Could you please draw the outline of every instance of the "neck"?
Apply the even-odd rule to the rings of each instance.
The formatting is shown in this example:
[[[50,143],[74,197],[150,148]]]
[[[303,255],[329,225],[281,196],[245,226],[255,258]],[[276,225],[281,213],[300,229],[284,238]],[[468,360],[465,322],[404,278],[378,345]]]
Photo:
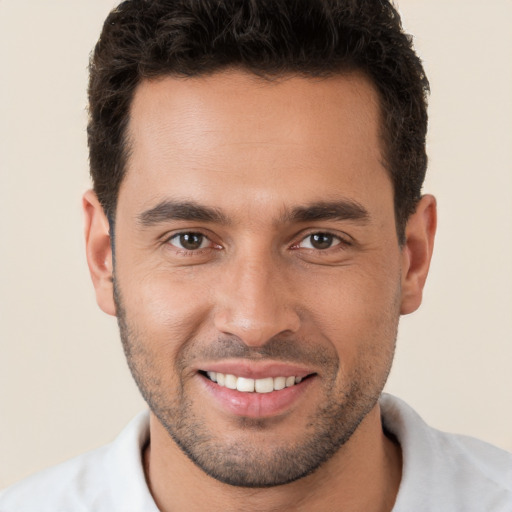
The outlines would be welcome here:
[[[145,450],[144,459],[147,481],[156,503],[162,512],[170,512],[175,510],[239,512],[244,511],[258,512],[289,511],[295,512],[332,510],[332,504],[336,503],[336,510],[348,510],[370,512],[390,512],[395,501],[401,478],[401,451],[399,445],[386,437],[382,428],[379,405],[376,405],[363,421],[347,443],[340,448],[336,454],[312,474],[293,483],[269,488],[257,489],[234,487],[220,482],[208,476],[187,458],[175,444],[152,413],[150,423],[151,444]]]

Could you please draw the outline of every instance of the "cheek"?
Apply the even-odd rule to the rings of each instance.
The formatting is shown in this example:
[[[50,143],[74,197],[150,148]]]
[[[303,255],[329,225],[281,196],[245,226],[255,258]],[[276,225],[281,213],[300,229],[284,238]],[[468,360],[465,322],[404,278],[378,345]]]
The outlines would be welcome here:
[[[131,326],[138,331],[142,340],[156,350],[169,356],[171,351],[174,358],[185,343],[192,339],[202,327],[208,315],[210,301],[208,287],[189,273],[177,271],[172,272],[154,269],[141,272],[123,272],[118,276],[120,288],[127,317]]]
[[[382,271],[375,265],[353,265],[339,268],[332,272],[323,274],[295,276],[295,285],[298,293],[303,299],[303,303],[306,310],[312,312],[320,319],[319,323],[331,329],[340,329],[342,333],[348,327],[356,329],[373,329],[388,318],[396,315],[399,301],[400,285],[400,271],[398,265],[393,271],[393,266],[382,264]]]
[[[338,354],[342,368],[356,367],[356,360],[387,359],[387,354],[393,353],[399,316],[400,294],[400,272],[398,264],[393,272],[388,270],[394,266],[381,263],[362,266],[354,266],[341,268],[322,279],[318,277],[312,281],[305,278],[298,280],[301,288],[299,294],[305,298],[305,316],[310,336],[321,336],[334,347]]]

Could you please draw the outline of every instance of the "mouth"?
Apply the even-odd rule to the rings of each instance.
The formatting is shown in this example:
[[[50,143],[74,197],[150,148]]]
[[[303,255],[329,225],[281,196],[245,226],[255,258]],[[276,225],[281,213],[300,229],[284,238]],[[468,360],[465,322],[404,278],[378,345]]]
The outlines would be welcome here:
[[[301,404],[305,404],[304,399],[315,387],[314,383],[317,379],[317,374],[298,367],[294,367],[289,365],[271,364],[263,368],[249,365],[225,363],[227,364],[216,364],[214,368],[206,368],[196,371],[205,391],[217,406],[225,414],[249,418],[265,418],[276,417],[295,410]]]
[[[274,391],[278,391],[298,385],[304,380],[312,376],[313,374],[302,376],[282,376],[272,377],[270,376],[256,379],[239,376],[213,371],[200,371],[199,373],[218,385],[232,390],[236,390],[243,393],[270,393]]]

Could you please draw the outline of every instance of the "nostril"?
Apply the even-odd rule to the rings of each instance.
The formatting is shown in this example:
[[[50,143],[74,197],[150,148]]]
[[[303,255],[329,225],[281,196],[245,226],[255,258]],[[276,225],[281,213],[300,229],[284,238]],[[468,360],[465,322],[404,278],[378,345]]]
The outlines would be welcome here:
[[[239,310],[230,314],[226,312],[219,314],[215,317],[215,326],[222,334],[235,337],[241,340],[246,346],[260,346],[264,345],[272,339],[279,337],[285,337],[297,333],[300,327],[300,320],[296,314],[292,311],[279,311],[275,308],[264,311],[257,311],[239,308]]]

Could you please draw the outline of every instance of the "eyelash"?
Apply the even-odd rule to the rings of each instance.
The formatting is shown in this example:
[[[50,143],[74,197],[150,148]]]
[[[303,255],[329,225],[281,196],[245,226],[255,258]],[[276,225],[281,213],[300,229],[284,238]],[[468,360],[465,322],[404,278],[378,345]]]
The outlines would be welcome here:
[[[214,249],[218,250],[222,248],[220,245],[216,244],[205,234],[201,232],[197,231],[181,231],[183,232],[174,233],[171,237],[166,238],[165,243],[172,246],[180,255],[187,256],[200,255],[207,251]],[[203,238],[201,245],[206,241],[210,242],[208,247],[200,247],[196,249],[187,249],[183,247],[179,247],[173,244],[172,240],[183,236],[186,235],[193,235],[198,236]]]
[[[174,234],[166,239],[165,243],[175,248],[180,255],[185,256],[189,256],[200,255],[207,251],[214,249],[218,250],[222,249],[222,245],[216,244],[204,233],[197,231],[183,231]],[[301,249],[300,245],[315,235],[322,236],[332,237],[333,240],[338,242],[324,249],[320,249],[313,247],[304,247],[303,249],[310,251],[313,251],[318,254],[328,254],[338,250],[344,250],[352,245],[352,242],[345,237],[326,231],[311,231],[303,236],[299,241],[290,246],[291,251]],[[204,241],[209,241],[210,245],[207,247],[200,247],[196,249],[188,249],[174,245],[171,241],[185,235],[193,235],[202,237],[201,246]]]
[[[316,235],[320,235],[330,237],[332,237],[333,241],[337,241],[337,243],[333,243],[331,246],[324,249],[320,249],[313,247],[304,247],[303,249],[314,251],[319,254],[329,254],[334,251],[339,250],[343,250],[352,245],[347,236],[343,237],[337,234],[332,233],[328,231],[312,231],[303,236],[298,243],[293,244],[291,248],[295,250],[300,249],[300,244],[311,238]]]

